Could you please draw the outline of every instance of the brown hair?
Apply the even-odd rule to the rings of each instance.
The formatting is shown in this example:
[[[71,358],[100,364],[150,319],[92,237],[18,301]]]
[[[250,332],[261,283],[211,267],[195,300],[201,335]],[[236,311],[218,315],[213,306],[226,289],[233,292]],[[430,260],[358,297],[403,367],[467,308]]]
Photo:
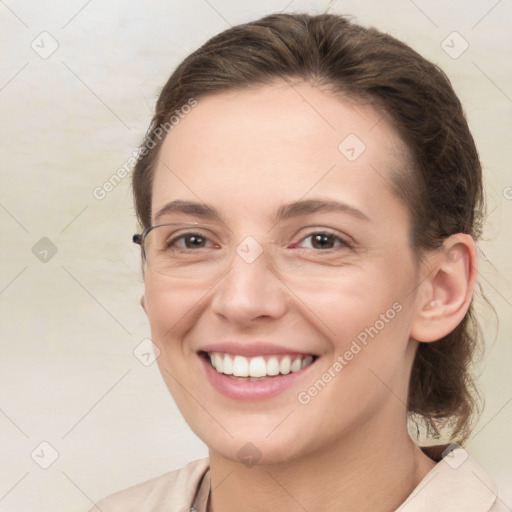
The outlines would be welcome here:
[[[326,87],[335,94],[371,102],[383,113],[398,131],[408,148],[412,165],[395,176],[392,186],[395,192],[408,205],[412,220],[411,245],[419,257],[424,251],[440,247],[444,238],[460,232],[479,238],[483,206],[481,166],[461,105],[445,74],[405,44],[373,28],[364,28],[339,15],[278,14],[267,16],[257,21],[233,27],[213,37],[180,64],[165,85],[158,100],[154,117],[140,151],[133,175],[133,187],[137,216],[144,229],[151,223],[151,192],[153,175],[163,137],[155,135],[160,127],[169,125],[169,119],[193,98],[233,89],[270,84],[279,79],[297,79]],[[415,420],[422,419],[428,433],[438,436],[442,428],[450,428],[452,439],[464,440],[470,432],[471,420],[477,410],[476,391],[470,369],[473,354],[481,336],[471,306],[463,320],[453,332],[436,342],[419,344],[411,373],[408,397],[408,411]]]

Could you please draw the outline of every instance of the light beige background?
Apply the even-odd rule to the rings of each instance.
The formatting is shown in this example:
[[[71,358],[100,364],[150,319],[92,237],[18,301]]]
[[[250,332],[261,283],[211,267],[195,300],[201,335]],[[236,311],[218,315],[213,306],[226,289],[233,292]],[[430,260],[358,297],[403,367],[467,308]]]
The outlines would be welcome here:
[[[402,39],[446,70],[463,102],[485,167],[489,208],[485,241],[480,244],[491,264],[481,259],[480,279],[500,318],[499,328],[487,312],[484,328],[489,342],[480,380],[487,404],[469,447],[474,457],[500,484],[505,502],[512,508],[512,376],[512,301],[510,243],[512,211],[511,139],[512,86],[511,33],[512,3],[508,0],[455,1],[397,0],[382,2],[274,0],[243,2],[232,0],[153,1],[121,0],[0,1],[1,40],[0,83],[1,132],[0,245],[0,511],[83,511],[102,496],[183,465],[187,461],[207,455],[205,446],[189,431],[163,385],[155,363],[146,367],[133,352],[150,333],[139,301],[142,291],[137,248],[130,243],[135,227],[128,176],[100,200],[92,194],[131,157],[148,126],[156,96],[174,67],[208,37],[230,26],[274,11],[350,12],[363,25],[374,25]],[[468,42],[467,50],[454,59]]]

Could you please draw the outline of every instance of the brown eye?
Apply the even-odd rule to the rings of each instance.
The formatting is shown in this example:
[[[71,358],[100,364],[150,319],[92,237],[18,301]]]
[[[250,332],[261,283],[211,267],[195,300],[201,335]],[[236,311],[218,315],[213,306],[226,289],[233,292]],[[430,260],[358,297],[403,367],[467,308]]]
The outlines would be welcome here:
[[[208,243],[208,238],[200,234],[196,233],[187,233],[177,237],[173,239],[168,242],[168,248],[191,249],[200,249],[206,247]]]
[[[325,249],[332,248],[335,242],[335,238],[333,235],[321,234],[316,234],[312,236],[311,244],[313,248],[321,249]]]
[[[184,242],[186,248],[201,248],[205,246],[206,242],[206,238],[200,235],[192,234],[194,235],[187,235],[183,238]]]
[[[333,249],[337,247],[348,247],[349,244],[337,236],[332,233],[324,232],[314,232],[304,238],[299,245],[301,247],[322,250],[326,250]]]

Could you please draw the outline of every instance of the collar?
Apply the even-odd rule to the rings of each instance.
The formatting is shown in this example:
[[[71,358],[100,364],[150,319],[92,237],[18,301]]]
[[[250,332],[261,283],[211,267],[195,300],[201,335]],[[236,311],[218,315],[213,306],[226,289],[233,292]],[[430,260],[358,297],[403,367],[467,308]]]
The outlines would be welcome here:
[[[496,501],[497,491],[495,483],[469,455],[467,451],[455,442],[450,445],[421,448],[425,453],[438,462],[434,468],[426,475],[403,504],[395,512],[403,512],[452,512],[456,510],[463,510],[467,512],[489,512]]]
[[[456,443],[450,445],[422,447],[422,451],[437,462],[436,466],[426,475],[405,501],[395,512],[452,512],[456,510],[462,510],[466,512],[490,512],[497,499],[497,491],[495,483],[475,461],[471,458],[466,450]],[[207,512],[211,485],[209,467],[200,481],[192,509],[196,512]]]

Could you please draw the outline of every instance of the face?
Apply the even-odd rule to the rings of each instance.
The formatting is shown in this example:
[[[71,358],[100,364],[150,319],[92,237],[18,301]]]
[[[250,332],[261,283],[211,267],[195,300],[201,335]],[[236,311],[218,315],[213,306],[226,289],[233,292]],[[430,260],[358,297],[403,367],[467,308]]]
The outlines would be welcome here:
[[[415,308],[417,269],[409,244],[410,221],[407,209],[391,192],[391,176],[401,168],[401,141],[382,115],[370,107],[342,100],[309,85],[275,85],[200,98],[196,107],[171,131],[163,144],[153,183],[152,224],[175,224],[167,232],[160,265],[145,265],[145,308],[151,327],[153,340],[160,350],[159,366],[167,385],[188,424],[212,451],[234,461],[251,456],[263,463],[294,460],[333,446],[360,432],[405,420],[405,399],[415,345],[408,339]]]

